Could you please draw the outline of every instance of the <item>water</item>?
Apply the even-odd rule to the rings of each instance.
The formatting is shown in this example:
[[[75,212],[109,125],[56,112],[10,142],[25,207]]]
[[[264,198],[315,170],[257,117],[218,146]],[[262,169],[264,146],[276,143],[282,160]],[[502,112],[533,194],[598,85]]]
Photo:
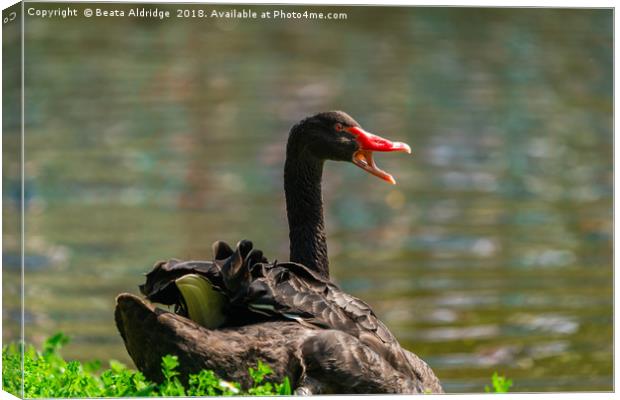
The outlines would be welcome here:
[[[448,392],[480,392],[495,370],[513,379],[515,391],[612,390],[612,12],[608,10],[485,9],[336,7],[350,15],[346,22],[291,21],[84,19],[60,20],[26,19],[26,293],[26,340],[38,343],[59,329],[73,338],[63,353],[68,358],[130,361],[113,322],[114,297],[120,292],[133,292],[155,261],[172,257],[209,259],[212,241],[249,238],[271,258],[287,259],[288,245],[282,186],[284,148],[289,127],[307,114],[330,109],[344,109],[370,131],[411,144],[414,154],[377,154],[377,164],[397,177],[398,186],[390,186],[349,164],[327,164],[323,183],[332,276],[343,288],[368,302],[404,345],[430,363]],[[16,338],[19,236],[4,232],[4,341]],[[5,226],[16,226],[17,166],[5,163]],[[18,150],[17,134],[5,128],[5,154]]]

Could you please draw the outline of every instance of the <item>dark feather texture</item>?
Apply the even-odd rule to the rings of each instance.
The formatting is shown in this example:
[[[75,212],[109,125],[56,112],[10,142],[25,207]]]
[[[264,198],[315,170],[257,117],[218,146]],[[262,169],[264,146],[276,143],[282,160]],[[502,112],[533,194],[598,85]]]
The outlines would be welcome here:
[[[306,326],[310,325],[325,329],[336,329],[347,333],[355,337],[389,362],[395,368],[406,374],[415,374],[398,342],[388,329],[376,316],[370,307],[363,301],[342,291],[339,287],[299,264],[291,263],[276,264],[256,264],[251,267],[253,278],[241,303],[254,310],[260,310],[267,314],[297,321]]]
[[[261,251],[252,248],[252,242],[243,240],[239,243],[234,251],[230,250],[226,259],[217,259],[210,263],[197,261],[158,263],[147,276],[147,283],[140,287],[148,299],[166,304],[182,305],[182,296],[170,288],[182,273],[194,273],[205,277],[230,300],[226,312],[229,318],[225,326],[245,325],[267,320],[290,320],[310,329],[336,330],[345,333],[359,341],[358,346],[363,344],[377,356],[414,381],[421,381],[422,377],[411,363],[407,354],[389,330],[376,316],[368,304],[359,299],[344,292],[336,285],[304,266],[296,263],[268,263]],[[213,249],[223,248],[231,249],[225,243],[219,242]],[[215,255],[222,256],[216,249]],[[242,320],[238,315],[246,315]]]
[[[422,379],[412,379],[397,371],[381,357],[350,335],[337,330],[320,330],[304,326],[295,322],[275,321],[250,324],[239,327],[209,330],[184,317],[158,309],[131,294],[122,294],[117,297],[115,317],[117,327],[134,362],[147,378],[156,381],[162,381],[160,362],[164,355],[171,354],[179,357],[181,380],[186,381],[189,375],[206,368],[215,371],[222,379],[240,382],[246,390],[252,383],[247,371],[249,367],[255,367],[258,360],[268,363],[275,372],[269,379],[280,383],[285,377],[289,377],[298,394],[348,394],[441,392],[441,387],[429,367],[421,360],[411,354],[411,362]]]

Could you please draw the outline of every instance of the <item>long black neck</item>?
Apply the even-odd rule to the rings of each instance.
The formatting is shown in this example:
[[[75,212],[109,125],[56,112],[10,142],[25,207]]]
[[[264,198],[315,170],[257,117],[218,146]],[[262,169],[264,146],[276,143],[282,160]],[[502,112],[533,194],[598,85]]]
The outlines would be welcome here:
[[[329,270],[326,239],[324,228],[323,210],[321,188],[321,182],[323,167],[323,161],[309,154],[305,148],[296,146],[291,136],[287,149],[287,156],[284,171],[284,184],[289,228],[290,248],[290,260],[304,265],[320,274],[324,277],[329,278]]]

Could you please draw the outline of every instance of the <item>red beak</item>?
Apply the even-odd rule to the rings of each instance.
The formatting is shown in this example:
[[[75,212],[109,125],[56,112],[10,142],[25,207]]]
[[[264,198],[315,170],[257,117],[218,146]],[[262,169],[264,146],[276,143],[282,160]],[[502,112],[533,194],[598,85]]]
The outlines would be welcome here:
[[[368,132],[359,127],[350,127],[345,129],[355,136],[360,146],[360,150],[356,151],[353,156],[352,162],[359,167],[372,174],[390,183],[395,184],[396,182],[392,175],[378,168],[374,162],[372,153],[373,151],[390,152],[404,152],[410,154],[411,150],[410,146],[402,142],[394,142]]]

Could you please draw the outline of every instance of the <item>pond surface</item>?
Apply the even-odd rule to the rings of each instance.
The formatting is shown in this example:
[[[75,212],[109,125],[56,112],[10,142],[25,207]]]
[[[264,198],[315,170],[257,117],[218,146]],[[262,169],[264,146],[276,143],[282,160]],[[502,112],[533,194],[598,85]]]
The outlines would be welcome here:
[[[481,392],[495,370],[513,379],[515,391],[612,391],[612,10],[488,9],[337,7],[349,14],[346,21],[297,21],[86,19],[26,19],[26,235],[25,308],[26,340],[38,343],[60,329],[72,338],[63,355],[83,360],[114,358],[132,364],[113,323],[114,296],[122,292],[135,292],[154,262],[163,258],[209,259],[212,241],[250,239],[272,259],[288,259],[288,236],[281,181],[288,128],[306,115],[329,109],[344,109],[370,131],[411,144],[414,155],[379,154],[376,162],[395,176],[399,184],[392,187],[351,165],[333,162],[326,165],[323,185],[332,277],[345,290],[367,301],[402,343],[430,364],[449,392]],[[7,228],[17,226],[18,167],[5,156],[4,203],[4,341],[18,336],[19,236]],[[5,155],[19,153],[17,121],[8,120],[4,136]]]

